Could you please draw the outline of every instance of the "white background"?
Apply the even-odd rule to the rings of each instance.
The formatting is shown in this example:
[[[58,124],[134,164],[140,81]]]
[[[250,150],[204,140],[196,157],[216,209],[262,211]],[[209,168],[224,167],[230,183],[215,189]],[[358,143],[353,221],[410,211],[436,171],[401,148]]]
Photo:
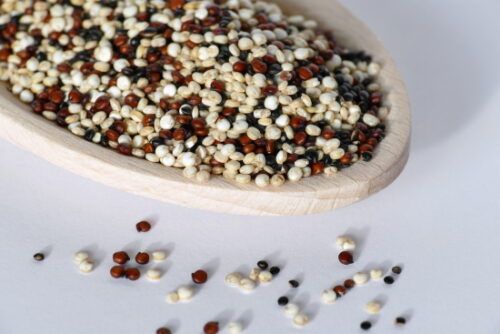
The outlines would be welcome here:
[[[0,334],[65,333],[79,334],[98,333],[146,334],[167,323],[178,333],[200,333],[204,322],[214,319],[223,322],[241,317],[247,325],[246,333],[298,333],[275,304],[276,297],[288,292],[287,280],[299,276],[303,282],[294,299],[312,316],[312,322],[302,333],[359,333],[359,322],[368,318],[361,306],[376,297],[386,303],[371,333],[499,333],[500,319],[498,315],[500,242],[499,174],[500,162],[498,119],[500,100],[500,22],[498,1],[344,0],[345,4],[381,37],[399,65],[410,92],[413,111],[413,142],[410,161],[400,178],[384,191],[360,203],[331,213],[302,217],[262,218],[221,215],[168,205],[117,191],[71,174],[4,142],[0,143]],[[165,248],[172,253],[163,267],[166,272],[160,283],[116,281],[108,276],[111,253],[122,248],[130,250]],[[355,290],[335,305],[325,306],[319,303],[319,291],[359,270],[378,265],[387,267],[395,263],[404,263],[404,272],[392,288],[376,283]],[[223,277],[229,271],[249,267],[263,257],[283,267],[278,279],[249,296],[224,286]],[[208,268],[213,276],[189,305],[166,305],[163,295],[189,280],[189,273],[199,267]],[[358,239],[357,263],[347,269],[336,261],[335,237],[347,231]],[[100,264],[90,276],[79,275],[72,262],[72,254],[79,249],[89,250]],[[156,224],[149,234],[137,235],[133,224],[142,218],[151,218]],[[410,315],[410,321],[404,329],[395,329],[392,319],[401,314]],[[48,255],[43,263],[35,263],[30,256],[41,249]]]

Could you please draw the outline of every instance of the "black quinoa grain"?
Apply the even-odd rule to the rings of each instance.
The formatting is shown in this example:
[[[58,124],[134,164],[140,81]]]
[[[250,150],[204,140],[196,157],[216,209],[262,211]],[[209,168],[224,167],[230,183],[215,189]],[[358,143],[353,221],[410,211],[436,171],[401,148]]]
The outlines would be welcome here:
[[[264,260],[262,260],[257,262],[257,265],[260,269],[265,270],[268,268],[268,262]]]
[[[394,266],[393,268],[392,266],[392,271],[393,273],[398,275],[401,274],[402,270],[403,269],[399,266]]]
[[[391,276],[387,276],[385,277],[384,278],[384,282],[389,285],[392,285],[394,282],[395,281],[393,277]]]
[[[274,276],[278,275],[280,271],[280,268],[276,266],[274,266],[270,268],[270,273]]]
[[[365,330],[369,330],[372,326],[372,323],[369,321],[363,321],[362,323],[361,321],[360,327],[361,329],[367,331]]]
[[[277,302],[279,306],[286,306],[289,302],[289,298],[285,296],[282,296],[278,298]]]

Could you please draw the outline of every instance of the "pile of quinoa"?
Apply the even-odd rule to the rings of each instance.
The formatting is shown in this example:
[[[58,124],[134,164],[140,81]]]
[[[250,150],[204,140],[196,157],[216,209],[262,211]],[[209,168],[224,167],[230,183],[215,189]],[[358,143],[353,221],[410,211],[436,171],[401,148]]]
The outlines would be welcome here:
[[[299,16],[285,16],[277,5],[267,2],[244,0],[217,1],[150,0],[2,0],[0,6],[0,80],[7,82],[11,90],[35,112],[88,141],[113,149],[120,153],[183,169],[184,176],[203,182],[217,174],[243,184],[253,182],[262,187],[269,185],[278,186],[284,183],[323,173],[330,176],[360,160],[370,161],[376,147],[385,135],[384,120],[389,111],[383,104],[381,88],[376,79],[381,67],[363,52],[348,50],[337,44],[331,33],[320,29],[315,21]]]

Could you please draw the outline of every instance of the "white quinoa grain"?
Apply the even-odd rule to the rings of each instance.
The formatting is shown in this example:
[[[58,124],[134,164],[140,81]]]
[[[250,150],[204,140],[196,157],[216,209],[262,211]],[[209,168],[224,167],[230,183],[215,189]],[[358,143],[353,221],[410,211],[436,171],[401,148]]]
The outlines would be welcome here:
[[[209,171],[205,170],[200,170],[202,171],[198,171],[196,175],[196,181],[201,182],[199,183],[204,183],[209,181],[210,177],[210,175]]]
[[[113,52],[111,46],[107,44],[104,45],[99,47],[95,49],[94,55],[97,60],[101,62],[107,62],[111,61],[113,54]]]
[[[376,63],[372,62],[373,63],[370,63],[367,69],[367,71],[369,75],[374,76],[378,75],[380,71],[380,65]]]
[[[180,301],[187,301],[191,300],[194,294],[194,290],[192,287],[188,286],[182,286],[177,289],[177,293]]]
[[[227,324],[227,329],[230,334],[240,334],[243,330],[243,326],[240,322],[232,321]]]
[[[299,48],[295,50],[294,53],[295,58],[299,60],[304,60],[308,58],[309,58],[309,49],[307,48]]]
[[[345,151],[341,148],[339,148],[334,150],[330,153],[330,157],[334,160],[337,160],[341,158],[345,153]]]
[[[81,273],[90,273],[93,269],[94,265],[92,261],[91,260],[87,258],[87,259],[82,260],[78,267]]]
[[[281,131],[278,127],[271,125],[266,128],[265,135],[266,139],[271,140],[277,140],[281,138]]]
[[[274,186],[280,186],[284,184],[286,180],[284,176],[279,174],[276,174],[271,177],[271,185]]]
[[[117,81],[117,86],[120,90],[125,91],[129,90],[131,86],[131,82],[129,78],[126,76],[120,76]]]
[[[256,176],[255,181],[255,182],[258,187],[266,187],[269,185],[270,181],[270,179],[268,175],[266,174],[260,174]]]
[[[218,121],[216,125],[218,130],[224,132],[228,131],[230,129],[231,125],[227,119],[222,119]]]
[[[167,255],[168,254],[164,251],[158,250],[160,251],[153,251],[152,254],[152,258],[154,262],[162,262],[166,259]]]
[[[114,67],[115,71],[120,72],[125,68],[128,66],[130,66],[130,63],[125,59],[122,58],[117,60],[113,63],[113,69]]]
[[[337,298],[337,296],[335,292],[331,289],[325,289],[321,294],[321,299],[323,303],[327,304],[331,304],[335,302]]]
[[[254,281],[257,281],[258,279],[259,273],[260,275],[261,269],[256,267],[254,269],[253,267],[248,276],[248,278]]]
[[[373,127],[377,126],[380,122],[380,120],[375,116],[367,113],[363,115],[363,119],[362,117],[364,123],[371,127]]]
[[[303,174],[302,169],[297,167],[291,167],[287,174],[289,180],[293,182],[299,181],[302,178]]]
[[[284,310],[285,315],[291,318],[295,317],[300,311],[300,309],[298,305],[294,303],[289,303],[283,307],[283,312]]]
[[[348,250],[350,251],[355,249],[355,243],[353,239],[347,236],[339,236],[338,238],[337,236],[336,243],[337,247],[342,250]]]
[[[20,95],[20,98],[22,102],[29,103],[33,101],[34,97],[33,93],[28,90],[23,90]]]
[[[378,281],[382,279],[383,275],[383,271],[378,269],[373,269],[371,270],[370,271],[370,278],[375,281]]]
[[[171,129],[173,128],[175,124],[175,119],[169,114],[165,114],[160,120],[160,127],[163,129]]]
[[[293,317],[293,324],[300,327],[307,325],[309,322],[309,317],[305,314],[301,312],[300,312]]]
[[[367,313],[372,314],[376,314],[380,313],[382,306],[379,302],[375,301],[370,301],[365,305],[365,309]]]
[[[166,297],[166,302],[170,304],[174,304],[178,302],[179,302],[180,299],[178,293],[175,291],[168,293]]]
[[[249,278],[242,278],[239,283],[239,287],[244,291],[248,291],[248,292],[253,290],[256,288],[256,284],[255,281]]]
[[[288,115],[283,114],[278,117],[275,122],[277,126],[278,126],[282,128],[286,127],[289,123],[290,118],[289,117]]]
[[[259,273],[258,278],[259,282],[264,283],[268,283],[273,280],[273,276],[268,270],[264,270]]]
[[[279,104],[278,100],[276,96],[268,96],[265,100],[264,105],[267,109],[271,110],[275,110],[278,108]]]
[[[161,276],[161,271],[157,269],[148,269],[146,273],[146,277],[150,280],[152,281],[156,281],[160,280]]]
[[[238,48],[243,51],[250,50],[254,46],[254,42],[249,38],[248,37],[244,37],[238,40]]]
[[[179,44],[175,43],[170,43],[167,48],[168,55],[175,58],[176,57],[178,57],[181,51],[181,48]]]
[[[235,177],[235,181],[242,184],[247,184],[251,182],[251,176],[249,175],[241,174],[237,174]]]
[[[254,43],[259,46],[262,45],[266,44],[267,40],[267,39],[266,35],[261,32],[257,32],[253,34],[252,37]]]
[[[174,97],[177,91],[177,89],[175,85],[171,84],[168,84],[164,86],[163,90],[163,94],[168,97]]]
[[[235,287],[239,286],[240,282],[242,279],[243,278],[241,274],[239,273],[234,272],[227,275],[226,275],[225,279],[225,283],[230,286]]]
[[[186,178],[191,179],[195,178],[197,173],[197,168],[193,166],[190,166],[183,169],[183,174]]]
[[[89,259],[89,254],[86,252],[81,251],[76,253],[75,253],[73,257],[73,261],[76,265],[80,265],[83,261]]]
[[[363,272],[360,272],[353,275],[353,279],[357,286],[358,285],[363,285],[367,283],[370,277],[368,274]]]

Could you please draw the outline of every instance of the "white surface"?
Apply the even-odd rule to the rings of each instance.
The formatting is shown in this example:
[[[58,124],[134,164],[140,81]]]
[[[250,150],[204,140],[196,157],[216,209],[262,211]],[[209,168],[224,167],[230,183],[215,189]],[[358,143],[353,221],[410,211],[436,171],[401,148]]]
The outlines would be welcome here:
[[[75,176],[2,142],[0,172],[0,334],[69,333],[75,334],[102,333],[146,334],[167,323],[176,329],[175,333],[201,333],[204,322],[215,319],[225,321],[241,317],[249,324],[246,333],[270,334],[298,332],[281,313],[274,300],[289,290],[285,281],[298,275],[303,278],[303,284],[297,291],[297,300],[307,305],[306,311],[314,317],[302,333],[359,333],[358,323],[367,318],[363,305],[377,296],[386,303],[371,333],[498,333],[500,322],[497,311],[500,244],[497,240],[500,233],[498,127],[500,45],[498,41],[500,4],[496,1],[447,1],[351,0],[347,5],[377,32],[394,56],[406,80],[413,104],[414,130],[412,153],[407,169],[392,186],[365,201],[333,213],[305,217],[283,218],[240,217],[203,212],[160,203],[126,194]],[[122,248],[129,250],[154,249],[159,247],[170,249],[171,255],[163,266],[167,273],[159,283],[115,281],[108,276],[112,252]],[[319,296],[322,289],[372,264],[389,264],[404,263],[404,273],[393,287],[374,284],[359,288],[332,306],[321,306]],[[247,269],[263,256],[284,267],[277,281],[246,296],[224,286],[223,278],[226,273],[244,265]],[[189,273],[204,265],[216,271],[190,304],[166,305],[164,295],[190,279]],[[361,244],[358,260],[351,268],[345,269],[336,260],[335,237],[347,231],[357,238]],[[73,252],[88,249],[100,263],[92,275],[80,275],[72,262]],[[134,229],[136,221],[149,217],[157,222],[150,233],[138,235]],[[412,313],[411,320],[403,330],[393,328],[392,320],[402,312]],[[44,263],[33,263],[31,254],[44,249],[49,253]]]

